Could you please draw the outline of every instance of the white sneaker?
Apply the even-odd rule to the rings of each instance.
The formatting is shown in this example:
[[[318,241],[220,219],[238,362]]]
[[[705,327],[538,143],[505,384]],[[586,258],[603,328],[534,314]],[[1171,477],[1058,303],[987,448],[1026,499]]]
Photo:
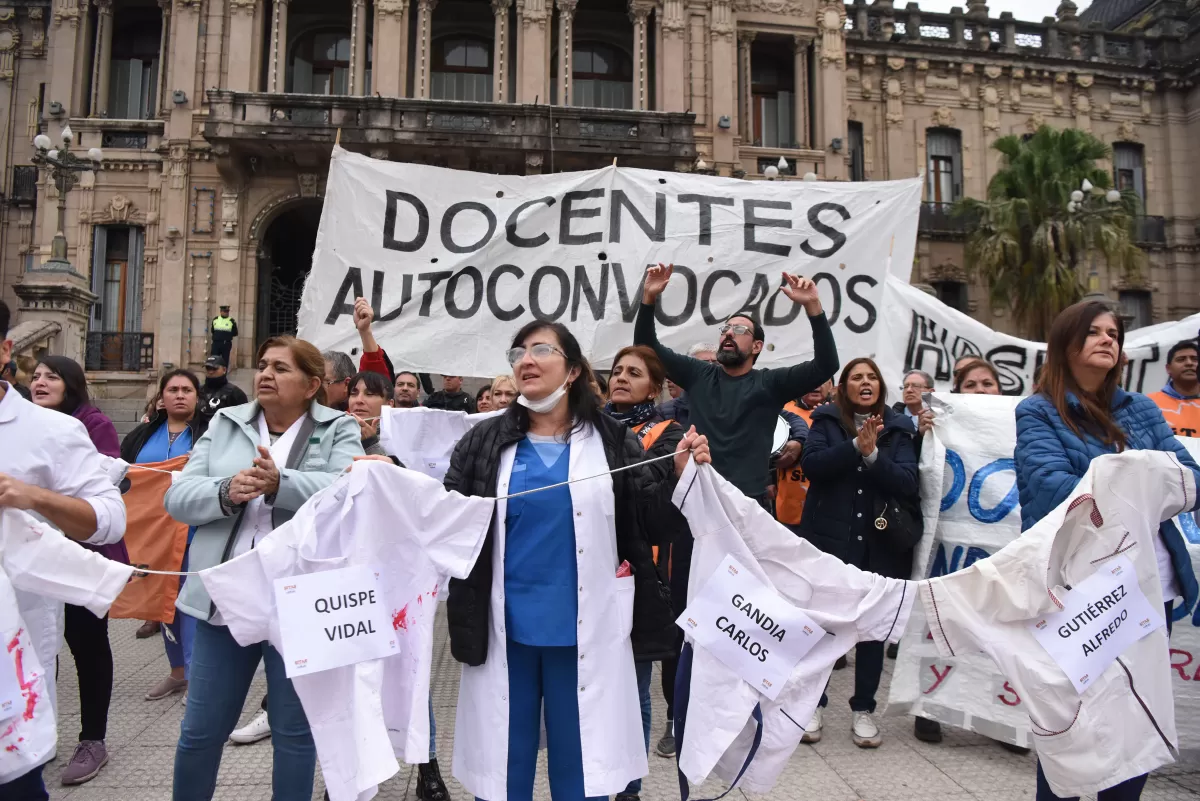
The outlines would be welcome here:
[[[818,706],[815,710],[808,724],[805,728],[802,738],[802,743],[815,743],[820,741],[822,736],[823,720],[823,709]]]
[[[872,713],[862,712],[854,712],[852,732],[854,744],[861,748],[876,748],[881,745],[882,739],[880,731]]]
[[[271,732],[267,712],[262,711],[253,718],[247,725],[235,730],[230,736],[230,741],[237,744],[252,744],[270,736]]]

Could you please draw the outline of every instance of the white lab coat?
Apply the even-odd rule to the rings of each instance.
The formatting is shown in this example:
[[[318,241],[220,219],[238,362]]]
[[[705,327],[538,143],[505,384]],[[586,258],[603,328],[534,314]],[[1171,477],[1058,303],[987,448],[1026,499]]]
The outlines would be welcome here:
[[[738,786],[756,793],[769,793],[785,769],[826,686],[835,661],[860,642],[897,640],[902,634],[917,593],[917,583],[879,576],[846,564],[794,534],[710,467],[689,462],[674,491],[673,502],[684,513],[695,541],[688,592],[690,602],[729,554],[792,605],[802,609],[828,633],[798,663],[774,702],[769,700],[703,647],[694,646],[685,736],[679,758],[679,768],[692,783],[701,783],[713,772],[728,783],[734,780],[748,757],[757,725],[751,714],[760,705],[764,730],[759,748]]]
[[[60,605],[65,602],[84,607],[101,617],[128,582],[133,569],[74,544],[49,525],[24,512],[0,508],[0,640],[4,645],[0,659],[9,660],[22,690],[22,703],[16,715],[0,722],[0,785],[14,780],[47,761],[54,752],[57,741],[55,711],[51,699],[54,659],[42,660],[34,636],[17,607],[16,592]]]
[[[1197,488],[1193,472],[1182,466],[1173,452],[1139,450],[1097,457],[1069,497],[1033,527],[998,552],[968,568],[921,584],[920,593],[935,644],[944,657],[981,650],[993,659],[1021,697],[1032,724],[1034,743],[1049,785],[1058,797],[1087,796],[1173,761],[1171,749],[1178,749],[1166,629],[1160,627],[1129,647],[1080,696],[1065,673],[1030,632],[1029,623],[1058,610],[1055,599],[1097,571],[1116,552],[1133,562],[1140,588],[1153,609],[1164,609],[1155,548],[1159,523],[1195,506]]]
[[[393,656],[292,678],[309,723],[332,801],[365,801],[375,795],[377,785],[399,771],[395,754],[412,763],[425,763],[429,756],[428,702],[434,619],[440,576],[467,577],[484,543],[494,503],[491,499],[463,496],[446,491],[437,480],[381,462],[362,462],[331,486],[315,494],[294,515],[245,554],[199,574],[234,639],[244,646],[265,640],[283,651],[273,587],[275,579],[359,565],[378,570],[381,592],[388,604],[400,650]]]
[[[95,545],[114,544],[124,536],[126,512],[119,490],[109,478],[106,467],[109,460],[97,451],[82,423],[69,415],[34,405],[9,386],[0,404],[0,472],[32,485],[87,501],[94,509],[98,525],[96,533],[85,542]],[[62,637],[63,602],[17,589],[17,603],[40,661],[46,665],[55,663]],[[56,700],[55,682],[48,687],[52,705]]]
[[[380,444],[385,452],[398,458],[406,467],[439,480],[444,480],[454,448],[468,430],[483,421],[503,413],[503,410],[476,414],[421,407],[405,408],[383,407],[379,426]]]
[[[613,484],[600,436],[590,428],[572,433],[570,441],[569,479],[601,476],[569,485],[575,524],[579,586],[577,635],[578,653],[578,696],[585,794],[589,797],[619,794],[631,780],[648,774],[630,633],[633,615],[634,578],[616,578],[617,562]],[[497,501],[494,521],[493,576],[490,605],[488,651],[484,665],[462,667],[456,720],[453,774],[472,795],[490,801],[506,801],[509,720],[504,588],[504,557],[506,501]],[[498,475],[498,496],[507,494],[516,448],[513,444],[502,451]]]

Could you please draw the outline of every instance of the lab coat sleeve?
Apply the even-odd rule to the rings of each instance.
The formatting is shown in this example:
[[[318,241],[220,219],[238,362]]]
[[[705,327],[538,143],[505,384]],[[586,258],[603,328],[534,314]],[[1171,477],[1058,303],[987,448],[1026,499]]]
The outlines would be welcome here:
[[[380,462],[366,462],[356,466],[353,473],[363,470],[366,474],[366,491],[387,499],[388,503],[403,504],[405,510],[389,516],[395,519],[411,519],[413,535],[418,539],[426,556],[433,562],[439,574],[465,580],[479,556],[493,516],[495,500],[491,498],[465,496],[446,490],[437,479]]]
[[[214,433],[225,427],[223,412],[218,412],[212,423],[192,449],[187,463],[164,496],[164,506],[169,515],[177,521],[190,525],[200,526],[225,517],[219,499],[219,486],[228,476],[210,476],[209,463]]]
[[[124,588],[133,572],[133,567],[109,559],[81,547],[50,526],[25,513],[4,508],[0,513],[0,565],[16,589],[86,608],[98,617],[103,617],[115,599]]]
[[[271,617],[274,609],[273,586],[274,575],[268,575],[262,560],[260,550],[256,548],[220,565],[200,572],[199,577],[234,639],[243,647],[269,639]],[[271,533],[272,540],[281,535],[287,537],[287,523]]]
[[[97,530],[86,542],[92,545],[104,545],[118,542],[124,537],[126,522],[126,509],[119,490],[110,479],[107,467],[108,457],[101,455],[86,434],[83,425],[78,425],[62,431],[54,443],[54,486],[48,488],[59,494],[84,500],[93,508],[97,522]]]
[[[357,421],[349,415],[343,415],[332,423],[330,435],[333,439],[330,455],[323,470],[308,471],[280,468],[279,488],[272,503],[274,507],[296,511],[311,497],[319,491],[329,486],[348,468],[352,465],[354,456],[364,455],[361,443],[361,432]]]

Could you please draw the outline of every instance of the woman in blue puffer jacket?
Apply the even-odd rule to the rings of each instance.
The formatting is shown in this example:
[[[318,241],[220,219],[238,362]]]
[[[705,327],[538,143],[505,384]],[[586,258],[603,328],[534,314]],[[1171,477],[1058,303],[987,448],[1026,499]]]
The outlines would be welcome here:
[[[1200,478],[1200,468],[1174,435],[1156,404],[1143,394],[1126,392],[1119,386],[1124,330],[1121,320],[1103,302],[1087,301],[1070,306],[1055,319],[1049,334],[1045,367],[1035,394],[1021,403],[1016,410],[1017,443],[1015,454],[1023,531],[1030,528],[1069,496],[1096,456],[1131,449],[1149,449],[1172,452]],[[1198,586],[1182,535],[1169,520],[1161,525],[1156,549],[1168,621],[1186,615],[1197,600]],[[1148,777],[1143,775],[1099,792],[1098,801],[1137,801]],[[1060,801],[1047,784],[1039,764],[1037,801]],[[1173,611],[1174,599],[1182,596],[1185,604]]]

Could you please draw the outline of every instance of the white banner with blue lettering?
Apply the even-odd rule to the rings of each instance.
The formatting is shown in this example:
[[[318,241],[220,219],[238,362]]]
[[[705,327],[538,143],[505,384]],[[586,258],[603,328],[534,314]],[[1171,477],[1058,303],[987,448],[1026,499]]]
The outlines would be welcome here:
[[[1020,513],[1013,456],[1015,441],[1014,411],[1021,398],[935,394],[937,416],[934,431],[924,439],[920,467],[925,533],[914,560],[914,578],[946,575],[991,555],[1020,535]],[[996,740],[1031,746],[1029,722],[1020,697],[986,654],[970,654],[949,658],[939,657],[921,607],[916,605],[902,640],[889,692],[888,715],[916,715],[979,733]],[[1171,640],[1171,671],[1181,749],[1200,751],[1200,690],[1200,617],[1191,615],[1175,622]],[[1200,529],[1189,514],[1176,519],[1187,540],[1194,566],[1200,574]],[[1180,438],[1189,450],[1200,459],[1200,439]]]

